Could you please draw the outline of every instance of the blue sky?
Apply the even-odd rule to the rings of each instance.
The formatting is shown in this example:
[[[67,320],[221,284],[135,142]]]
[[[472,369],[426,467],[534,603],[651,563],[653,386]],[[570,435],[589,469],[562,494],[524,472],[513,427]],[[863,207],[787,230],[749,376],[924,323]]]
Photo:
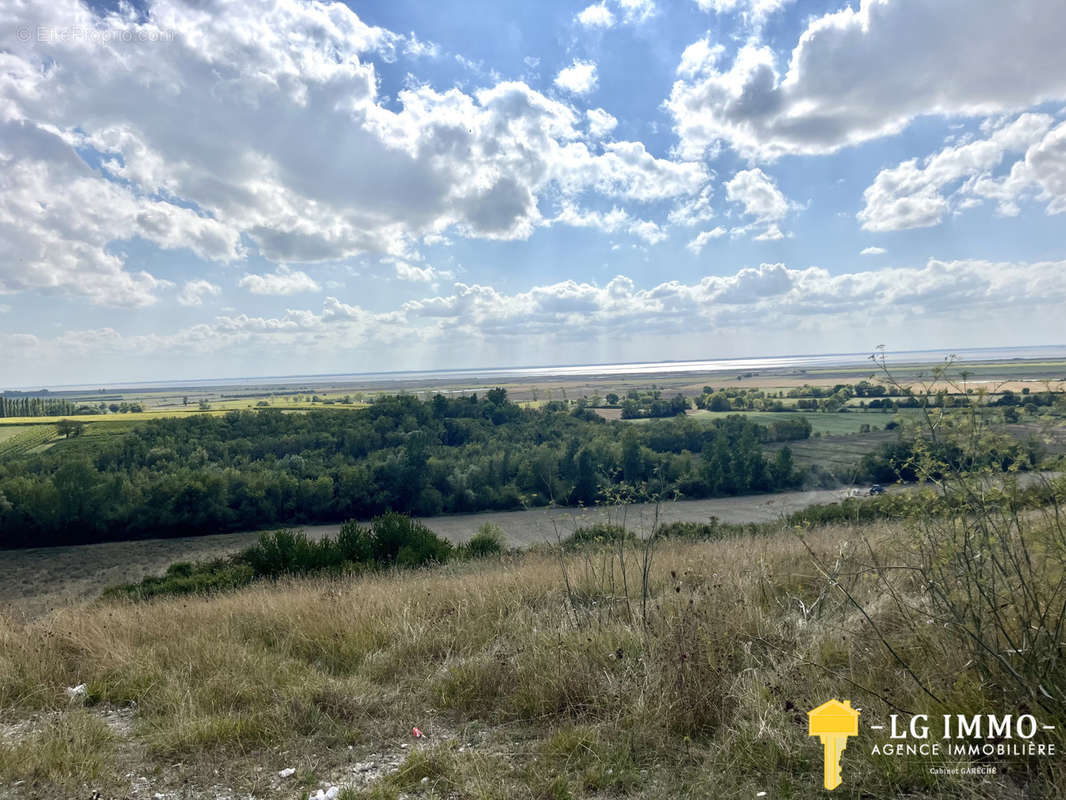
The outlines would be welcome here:
[[[896,349],[1062,343],[1066,340],[1063,214],[1066,210],[1066,5],[1035,0],[871,0],[843,3],[772,0],[605,0],[598,2],[235,2],[87,4],[73,0],[0,1],[0,386],[256,375],[859,351],[884,343]]]

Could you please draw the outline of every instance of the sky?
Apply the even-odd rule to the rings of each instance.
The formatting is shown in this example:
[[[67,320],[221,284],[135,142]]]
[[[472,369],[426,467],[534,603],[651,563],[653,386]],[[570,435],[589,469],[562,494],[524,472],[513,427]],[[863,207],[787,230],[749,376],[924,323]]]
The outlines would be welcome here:
[[[0,387],[300,374],[733,357],[767,355],[1066,343],[1066,3],[1034,0],[860,0],[851,3],[786,0],[415,1],[106,0],[0,0]]]

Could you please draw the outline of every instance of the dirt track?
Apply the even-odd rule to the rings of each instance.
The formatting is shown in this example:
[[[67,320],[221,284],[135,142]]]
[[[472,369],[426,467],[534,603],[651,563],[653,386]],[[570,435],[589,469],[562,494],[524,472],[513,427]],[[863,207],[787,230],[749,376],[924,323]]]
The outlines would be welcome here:
[[[37,616],[64,605],[92,600],[108,585],[136,581],[149,574],[162,572],[172,561],[201,560],[229,553],[251,545],[259,534],[254,532],[183,538],[158,539],[0,552],[0,612],[6,611],[18,618]],[[506,512],[486,512],[425,518],[421,520],[440,535],[456,543],[467,540],[485,522],[500,525],[512,546],[526,546],[556,539],[556,530],[564,536],[575,528],[599,521],[621,522],[624,513],[626,526],[635,531],[648,530],[654,525],[655,508],[651,504],[630,506],[623,511],[616,508],[543,508]],[[836,489],[672,502],[661,505],[659,511],[661,521],[705,521],[714,516],[727,523],[769,522],[812,504],[838,501],[846,492]],[[337,533],[339,525],[306,526],[304,530],[314,538]]]

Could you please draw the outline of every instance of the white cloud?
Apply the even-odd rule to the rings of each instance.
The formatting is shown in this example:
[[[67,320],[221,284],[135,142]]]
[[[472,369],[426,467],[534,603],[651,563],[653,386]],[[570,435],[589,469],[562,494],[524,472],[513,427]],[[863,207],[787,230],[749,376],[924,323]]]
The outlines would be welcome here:
[[[633,25],[639,25],[655,14],[656,8],[654,0],[603,0],[599,3],[587,6],[575,18],[577,22],[585,27],[607,29],[613,27],[620,18],[623,23]]]
[[[741,206],[745,215],[754,219],[747,227],[735,228],[733,232],[738,235],[759,226],[763,229],[753,238],[758,241],[782,239],[784,235],[780,230],[778,223],[795,207],[783,194],[772,179],[759,168],[739,171],[725,184],[727,200]]]
[[[581,210],[572,204],[568,204],[551,220],[551,224],[562,224],[574,227],[596,228],[606,233],[626,232],[640,239],[651,246],[666,240],[668,236],[661,226],[652,221],[634,218],[626,211],[615,206],[609,211]]]
[[[1066,212],[1066,123],[1060,123],[1026,151],[1024,158],[1014,163],[1008,175],[1001,178],[985,175],[978,177],[969,187],[975,196],[997,200],[1000,212],[1007,216],[1019,213],[1018,203],[1027,195],[1032,195],[1037,201],[1046,203],[1046,213],[1052,215]]]
[[[83,142],[77,133],[62,134],[49,127],[22,120],[0,120],[0,293],[39,289],[80,295],[99,305],[136,307],[154,304],[158,290],[171,285],[142,270],[127,270],[121,242],[138,238],[164,249],[186,249],[204,259],[228,262],[244,256],[237,229],[169,201],[153,198],[102,177],[81,160],[74,148]]]
[[[431,266],[420,267],[398,259],[394,263],[396,277],[401,280],[415,282],[434,282],[443,279],[449,279],[453,278],[453,273],[446,270],[439,270]]]
[[[656,10],[656,6],[653,0],[615,0],[622,13],[624,19],[627,23],[634,24],[640,24],[652,16]]]
[[[726,235],[728,232],[723,226],[718,226],[711,230],[700,232],[694,239],[687,243],[686,248],[695,255],[699,255],[708,242]]]
[[[601,108],[587,109],[586,114],[588,120],[590,136],[597,139],[603,138],[616,128],[618,123],[617,119],[612,115]]]
[[[282,296],[305,292],[316,292],[322,289],[306,272],[293,270],[285,266],[279,266],[274,274],[247,274],[238,282],[238,286],[258,295],[275,295]]]
[[[603,285],[570,279],[510,293],[486,285],[457,283],[447,293],[411,301],[374,313],[336,297],[327,297],[319,310],[290,309],[280,316],[227,315],[168,334],[125,336],[112,329],[70,330],[51,340],[28,334],[9,334],[0,341],[0,363],[34,364],[52,373],[113,354],[115,363],[127,363],[131,357],[154,359],[221,352],[235,358],[271,358],[271,363],[308,364],[326,354],[355,353],[378,364],[408,365],[411,352],[443,341],[460,342],[467,356],[485,346],[500,347],[492,352],[512,352],[516,342],[572,347],[575,341],[644,341],[657,336],[721,336],[742,330],[744,341],[767,328],[766,320],[773,319],[788,335],[778,343],[803,347],[816,334],[831,342],[861,327],[902,335],[921,327],[950,325],[953,332],[985,332],[980,344],[1001,342],[1001,333],[1021,325],[1042,323],[1053,336],[1066,335],[1061,309],[1066,300],[1066,261],[1035,263],[929,260],[924,266],[835,274],[818,267],[792,268],[782,264],[763,264],[726,275],[709,275],[686,282],[671,280],[643,288],[622,274]]]
[[[993,130],[988,137],[945,148],[921,162],[912,159],[878,173],[874,181],[864,192],[865,206],[857,215],[864,229],[875,231],[889,231],[932,226],[940,223],[950,211],[975,205],[977,198],[986,197],[999,200],[1002,213],[1017,213],[1017,200],[1027,191],[1038,190],[1049,203],[1051,214],[1055,203],[1054,180],[1054,164],[1066,172],[1066,151],[1057,158],[1047,159],[1042,169],[1032,165],[1041,161],[1041,154],[1055,152],[1054,139],[1066,133],[1066,123],[1049,133],[1053,120],[1049,115],[1026,113],[1009,123]],[[1017,162],[1005,178],[995,178],[992,173],[1010,153],[1026,153],[1025,159]],[[1050,184],[1041,183],[1044,175],[1052,178]]]
[[[709,184],[702,188],[699,194],[688,199],[674,208],[668,215],[668,219],[671,224],[692,227],[708,221],[715,217],[715,211],[712,203],[713,187]]]
[[[702,331],[723,320],[761,326],[769,316],[825,319],[850,315],[860,308],[865,315],[950,315],[962,309],[1016,308],[1023,311],[1025,306],[1061,304],[1066,298],[1066,262],[1012,263],[930,260],[925,266],[833,275],[817,266],[798,270],[781,264],[764,264],[724,276],[707,276],[690,283],[670,281],[642,290],[630,278],[620,275],[603,286],[571,280],[539,286],[509,295],[488,286],[457,283],[452,294],[410,301],[387,315],[372,315],[334,299],[325,301],[322,313],[291,311],[281,318],[221,318],[220,328],[270,333],[318,329],[328,314],[370,325],[386,319],[413,331],[428,322],[482,336],[519,335],[531,332],[569,335],[574,324],[585,332],[597,330],[608,333],[630,324],[646,330],[680,322]]]
[[[886,249],[878,246],[869,246],[860,251],[860,255],[869,256],[883,255],[888,252]]]
[[[772,223],[752,238],[756,241],[775,241],[785,238],[785,234],[781,231],[780,226],[776,223]],[[743,228],[734,228],[733,233],[740,234],[748,232],[749,228],[745,227]]]
[[[750,24],[759,25],[770,15],[791,2],[793,0],[694,0],[702,11],[721,14],[739,13]]]
[[[783,74],[773,50],[752,40],[742,46],[728,70],[708,62],[702,71],[676,82],[666,105],[674,116],[682,152],[691,157],[718,141],[726,141],[744,156],[768,159],[787,153],[824,153],[901,130],[919,115],[984,115],[1025,109],[1044,101],[1066,98],[1066,48],[1062,47],[1061,31],[1066,29],[1066,4],[1041,0],[939,0],[862,0],[858,9],[846,8],[811,20],[798,40]]]
[[[709,73],[715,66],[725,50],[724,46],[720,44],[711,45],[709,38],[703,38],[690,45],[683,51],[680,63],[676,70],[678,74],[686,78],[692,78]]]
[[[220,287],[206,280],[200,279],[187,281],[177,297],[178,303],[184,306],[198,306],[202,305],[204,298],[211,296],[217,296],[222,293]]]
[[[15,7],[0,30],[0,159],[0,291],[60,290],[112,305],[149,305],[166,283],[131,263],[122,242],[134,236],[160,248],[187,249],[201,258],[225,263],[245,258],[245,243],[276,264],[334,261],[369,253],[409,258],[420,242],[450,238],[521,239],[541,225],[540,201],[603,191],[613,199],[679,198],[705,184],[707,171],[699,162],[655,158],[638,142],[615,142],[601,152],[588,149],[582,115],[520,82],[498,82],[472,93],[412,83],[387,102],[379,96],[374,58],[392,59],[400,51],[430,58],[433,46],[364,23],[345,4],[281,0],[265,5],[235,3],[214,8],[205,26],[202,8],[173,0],[155,0],[141,23],[134,15],[97,15],[77,0],[30,0]],[[93,29],[100,25],[126,37],[122,42],[23,42],[14,35],[22,26]],[[591,64],[571,75],[573,89],[584,90],[596,74]],[[649,3],[611,6],[638,15]],[[174,33],[172,42],[150,41],[162,31]],[[188,108],[197,109],[197,124],[190,124]]]
[[[420,41],[412,31],[404,44],[404,53],[415,58],[436,58],[440,56],[441,52],[441,48],[437,43]]]
[[[578,95],[584,95],[589,94],[597,88],[598,82],[596,64],[592,62],[575,59],[571,65],[561,70],[554,79],[554,84],[565,91]]]
[[[576,16],[577,21],[583,26],[593,28],[610,28],[614,26],[615,22],[615,18],[613,14],[606,5],[606,1],[600,3],[588,6]]]

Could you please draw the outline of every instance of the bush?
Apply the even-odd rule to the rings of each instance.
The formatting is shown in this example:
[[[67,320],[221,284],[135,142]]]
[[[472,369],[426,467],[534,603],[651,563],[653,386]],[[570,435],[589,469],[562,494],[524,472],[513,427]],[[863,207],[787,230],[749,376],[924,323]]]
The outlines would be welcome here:
[[[722,525],[716,517],[712,517],[708,523],[694,522],[676,522],[660,525],[657,531],[657,535],[664,538],[695,539],[716,539],[728,534],[735,528],[741,528],[742,526]]]
[[[451,544],[438,536],[421,523],[403,514],[390,512],[371,520],[371,537],[374,561],[383,564],[395,564],[407,566],[416,566],[431,563],[443,563],[447,561],[453,548]]]
[[[633,534],[621,526],[608,523],[598,523],[590,526],[578,528],[569,536],[562,541],[563,547],[575,549],[587,546],[616,543],[622,540],[631,540],[635,538]]]
[[[104,591],[104,597],[142,599],[163,595],[175,595],[230,590],[246,585],[257,579],[329,571],[341,572],[352,568],[394,565],[407,567],[446,562],[453,553],[453,546],[422,524],[402,514],[390,513],[373,519],[368,527],[351,520],[342,526],[336,538],[325,537],[315,542],[300,530],[282,530],[261,534],[255,545],[229,558],[197,564],[179,562],[171,565],[163,576],[149,576],[139,583],[114,586]],[[472,555],[485,555],[502,550],[502,533],[494,526],[483,526],[468,547]]]
[[[244,552],[240,559],[252,567],[257,576],[275,576],[285,573],[296,573],[313,571],[328,566],[334,561],[333,544],[328,538],[317,543],[310,541],[302,531],[290,529],[261,534],[256,545]]]
[[[466,544],[466,549],[470,556],[477,558],[491,556],[500,554],[504,548],[504,537],[502,529],[498,526],[491,523],[484,523],[478,531]]]
[[[179,563],[171,566],[163,577],[149,576],[137,584],[128,584],[113,586],[104,591],[103,597],[111,599],[124,598],[136,600],[146,600],[157,596],[199,594],[233,590],[249,584],[257,577],[251,566],[227,560],[219,560],[195,565],[186,563]]]

